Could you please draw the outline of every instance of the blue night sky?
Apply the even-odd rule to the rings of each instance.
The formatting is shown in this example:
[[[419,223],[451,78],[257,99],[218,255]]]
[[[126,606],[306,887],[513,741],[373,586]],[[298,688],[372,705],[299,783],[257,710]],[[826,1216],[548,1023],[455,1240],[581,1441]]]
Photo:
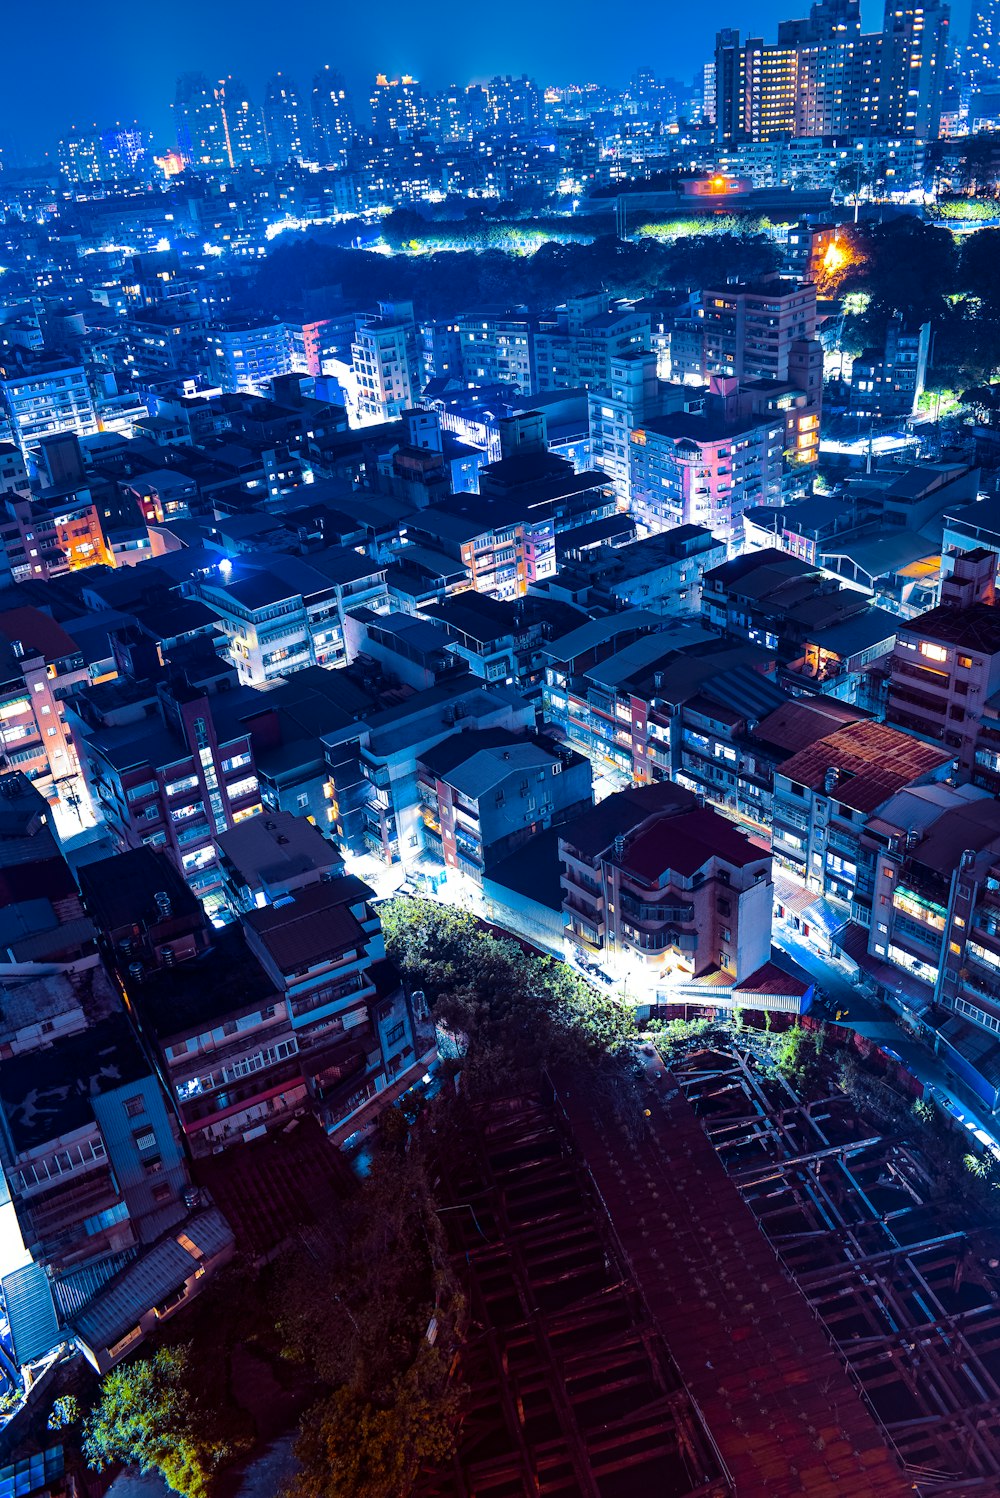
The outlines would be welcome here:
[[[339,6],[324,0],[169,0],[155,8],[117,0],[9,0],[2,8],[0,48],[6,64],[0,102],[0,147],[14,148],[24,160],[36,159],[72,124],[106,123],[134,118],[155,132],[158,147],[171,141],[169,106],[177,73],[189,70],[238,75],[259,103],[266,77],[278,69],[290,74],[305,92],[314,69],[327,62],[344,73],[352,87],[365,90],[377,71],[414,73],[430,88],[506,72],[529,72],[541,83],[592,79],[620,86],[641,65],[665,76],[688,78],[711,53],[715,28],[726,24],[771,38],[778,18],[806,13],[810,0],[716,0],[715,5],[694,5],[672,0],[658,6],[626,9],[630,21],[618,30],[608,23],[616,11],[603,0],[512,0],[503,5],[480,5],[474,0],[439,0],[434,4],[395,0]],[[865,26],[875,30],[881,22],[882,0],[863,0]],[[960,0],[954,11],[956,35],[965,35],[969,0]]]

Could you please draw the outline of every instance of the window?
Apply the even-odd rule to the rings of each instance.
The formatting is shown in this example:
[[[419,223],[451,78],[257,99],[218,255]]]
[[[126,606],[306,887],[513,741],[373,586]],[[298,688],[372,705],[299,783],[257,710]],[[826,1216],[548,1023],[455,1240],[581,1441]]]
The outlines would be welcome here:
[[[136,1117],[145,1112],[145,1098],[141,1095],[135,1095],[125,1100],[124,1105],[126,1115],[131,1118]]]
[[[922,641],[919,646],[919,652],[926,658],[942,663],[948,661],[948,652],[946,648],[926,641]]]
[[[405,1033],[405,1024],[400,1022],[387,1031],[386,1038],[386,1043],[389,1045],[397,1044],[403,1037]]]
[[[307,793],[303,794],[299,794],[297,798],[297,804],[300,809],[308,808],[309,802],[309,797]]]
[[[959,655],[957,661],[960,668],[968,670],[972,668],[973,663],[972,658],[966,655]]]

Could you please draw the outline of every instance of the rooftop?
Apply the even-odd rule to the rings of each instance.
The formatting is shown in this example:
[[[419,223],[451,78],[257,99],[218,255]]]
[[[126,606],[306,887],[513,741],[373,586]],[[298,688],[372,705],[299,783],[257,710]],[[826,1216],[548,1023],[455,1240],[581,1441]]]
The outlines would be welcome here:
[[[157,901],[157,895],[168,895],[174,917],[200,915],[200,903],[167,855],[144,846],[88,864],[79,871],[80,887],[88,909],[99,927],[105,932],[112,933],[123,927],[164,920]]]
[[[725,818],[710,808],[698,807],[655,821],[627,840],[623,856],[614,859],[627,874],[636,876],[645,883],[656,884],[670,871],[688,879],[714,858],[739,867],[770,857]]]
[[[1000,608],[980,601],[963,608],[943,605],[900,625],[900,632],[924,637],[931,640],[965,649],[978,651],[990,655],[1000,653]]]
[[[610,796],[599,804],[559,827],[560,840],[586,858],[593,859],[611,847],[617,837],[626,835],[642,825],[649,818],[663,812],[685,812],[696,806],[695,793],[669,782],[665,781],[645,786],[634,786]]]
[[[439,779],[447,783],[472,800],[477,800],[516,772],[548,767],[560,756],[536,738],[504,729],[488,729],[476,731],[463,730],[420,755],[421,762]]]
[[[139,984],[130,984],[129,995],[144,1025],[148,1025],[161,1042],[214,1027],[228,1017],[258,1010],[275,999],[275,987],[248,946],[241,925],[232,924],[214,933],[212,946],[194,958],[169,969],[161,969],[148,973]]]
[[[256,935],[282,974],[288,976],[322,961],[365,946],[366,932],[350,909],[350,904],[369,898],[373,892],[361,881],[347,876],[309,886],[287,901],[252,912],[246,917],[247,924]]]
[[[317,827],[306,819],[284,811],[274,811],[246,819],[216,838],[218,847],[244,883],[253,886],[261,883],[272,885],[312,872],[319,872],[342,864],[339,855]]]
[[[861,720],[820,739],[795,754],[780,767],[781,776],[815,790],[823,788],[828,770],[838,770],[838,778],[831,797],[855,810],[872,813],[904,786],[931,775],[951,760],[952,756],[939,748],[922,742],[899,730],[872,720]]]
[[[16,1153],[24,1153],[88,1125],[93,1119],[92,1098],[148,1076],[150,1069],[123,1013],[117,1013],[71,1036],[62,1037],[49,1046],[0,1061],[0,1100]]]

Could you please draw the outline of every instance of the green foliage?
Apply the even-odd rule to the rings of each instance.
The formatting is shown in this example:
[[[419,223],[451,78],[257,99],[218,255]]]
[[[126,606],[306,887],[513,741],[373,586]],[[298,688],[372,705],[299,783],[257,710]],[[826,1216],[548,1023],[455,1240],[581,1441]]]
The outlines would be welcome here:
[[[80,1417],[80,1409],[78,1401],[74,1395],[70,1394],[60,1395],[55,1401],[47,1421],[47,1428],[54,1430],[62,1429],[77,1422]]]
[[[560,961],[526,952],[517,941],[487,933],[471,914],[430,901],[401,896],[380,907],[388,955],[427,992],[436,1020],[468,1034],[473,1043],[464,1071],[467,1083],[475,1079],[488,1089],[491,1077],[509,1087],[512,1075],[536,1071],[546,1061],[629,1055],[635,1036],[631,1009],[613,995],[585,981]],[[494,1065],[502,1053],[503,1066]]]
[[[693,1042],[710,1043],[719,1037],[719,1028],[714,1020],[702,1017],[687,1019],[678,1017],[670,1020],[654,1020],[650,1022],[650,1033],[654,1035],[658,1046],[668,1059],[681,1052]]]
[[[461,1148],[461,1130],[455,1131],[450,1111],[463,1105],[446,1092],[430,1105],[431,1122],[421,1119],[405,1147],[397,1127],[379,1138],[370,1172],[358,1192],[320,1232],[311,1233],[280,1266],[275,1287],[275,1313],[285,1355],[304,1365],[328,1390],[302,1423],[297,1450],[303,1468],[291,1488],[291,1498],[385,1498],[407,1491],[418,1463],[445,1460],[452,1450],[461,1394],[450,1376],[450,1358],[464,1314],[463,1298],[451,1266],[431,1185],[438,1150]],[[438,1332],[433,1349],[425,1339],[432,1315]]]
[[[806,1078],[807,1050],[808,1038],[807,1033],[801,1025],[795,1024],[778,1034],[772,1043],[774,1064],[779,1073],[795,1085],[802,1085]]]
[[[918,1098],[913,1101],[911,1112],[919,1125],[928,1126],[934,1122],[936,1111],[933,1104],[924,1098]]]
[[[308,235],[285,235],[241,291],[248,305],[278,311],[307,291],[340,286],[346,298],[364,304],[381,299],[412,300],[420,315],[453,315],[457,309],[493,302],[542,308],[600,286],[611,295],[640,297],[683,284],[702,286],[733,277],[753,280],[778,266],[778,250],[768,238],[744,232],[743,224],[714,233],[711,220],[702,220],[696,233],[664,242],[647,234],[621,242],[610,231],[611,221],[543,219],[529,223],[441,225],[395,221],[388,230],[404,253],[388,254],[349,248],[342,243],[343,229],[314,228]],[[413,244],[424,253],[412,254]]]
[[[307,1414],[296,1450],[304,1466],[291,1487],[291,1498],[395,1498],[408,1490],[415,1471],[421,1462],[442,1463],[454,1449],[454,1432],[459,1412],[459,1394],[448,1384],[448,1369],[440,1353],[424,1344],[408,1369],[378,1403],[366,1398],[349,1386],[335,1391]]]
[[[928,207],[927,214],[930,219],[948,222],[987,222],[996,221],[1000,215],[1000,206],[994,200],[968,197],[939,197],[936,203]]]
[[[196,1405],[189,1391],[189,1349],[184,1346],[159,1349],[152,1357],[121,1365],[103,1379],[99,1403],[88,1417],[84,1425],[83,1450],[90,1465],[99,1471],[118,1463],[137,1466],[143,1474],[157,1472],[180,1498],[208,1498],[214,1476],[231,1449],[213,1433],[211,1418]]]
[[[283,1265],[276,1293],[276,1316],[285,1354],[313,1370],[316,1376],[332,1386],[346,1384],[365,1394],[384,1394],[409,1358],[431,1315],[435,1300],[434,1263],[430,1254],[438,1229],[421,1154],[413,1151],[379,1151],[359,1193],[317,1241],[310,1240]]]

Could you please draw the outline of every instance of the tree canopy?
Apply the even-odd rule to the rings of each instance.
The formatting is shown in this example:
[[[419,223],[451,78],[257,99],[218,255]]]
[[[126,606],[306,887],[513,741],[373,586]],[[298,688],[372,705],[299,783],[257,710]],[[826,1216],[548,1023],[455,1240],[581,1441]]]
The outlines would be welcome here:
[[[102,1381],[100,1400],[84,1424],[83,1449],[89,1463],[99,1471],[118,1464],[137,1466],[143,1474],[157,1472],[180,1498],[208,1498],[213,1477],[230,1453],[229,1446],[213,1434],[211,1416],[198,1408],[190,1392],[188,1347],[162,1347],[151,1356],[115,1367]]]

